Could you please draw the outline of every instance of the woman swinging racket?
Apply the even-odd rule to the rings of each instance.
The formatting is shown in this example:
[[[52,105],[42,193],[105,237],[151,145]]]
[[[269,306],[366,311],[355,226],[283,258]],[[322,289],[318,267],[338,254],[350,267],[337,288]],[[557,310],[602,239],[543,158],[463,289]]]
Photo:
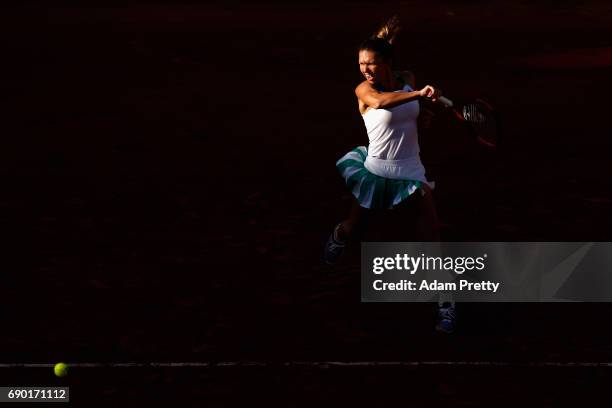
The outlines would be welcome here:
[[[396,76],[392,70],[393,41],[399,30],[397,18],[393,17],[384,24],[375,35],[361,44],[359,48],[359,62],[360,70],[365,79],[355,90],[359,108],[367,130],[369,141],[369,147],[360,146],[349,152],[337,162],[337,167],[355,198],[348,218],[335,226],[324,248],[324,261],[329,264],[336,264],[348,241],[358,239],[371,210],[394,208],[407,200],[415,200],[417,232],[422,241],[438,241],[437,220],[430,184],[425,176],[425,170],[420,160],[417,127],[419,112],[419,99],[425,97],[435,102],[440,95],[439,91],[428,85],[419,90],[415,90],[414,77],[410,72],[403,72]],[[440,307],[440,320],[437,328],[442,331],[453,332],[455,319],[454,305],[444,302]]]

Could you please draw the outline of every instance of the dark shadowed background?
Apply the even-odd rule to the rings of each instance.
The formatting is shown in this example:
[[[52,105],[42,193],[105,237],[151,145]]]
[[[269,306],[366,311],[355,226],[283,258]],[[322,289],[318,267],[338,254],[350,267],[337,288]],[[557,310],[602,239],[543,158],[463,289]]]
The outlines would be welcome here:
[[[354,251],[339,267],[324,267],[320,261],[322,245],[334,222],[345,216],[351,199],[333,165],[344,152],[368,141],[352,92],[359,80],[356,47],[386,18],[396,13],[405,29],[398,40],[396,66],[414,71],[418,84],[439,86],[451,98],[485,97],[499,109],[504,123],[504,145],[495,153],[478,146],[442,111],[429,130],[421,134],[422,156],[430,178],[434,179],[444,241],[611,241],[612,191],[610,183],[609,92],[612,87],[612,6],[603,1],[329,2],[192,2],[33,2],[5,7],[1,17],[3,123],[1,221],[6,240],[2,283],[0,363],[104,362],[261,361],[266,367],[183,369],[75,368],[66,379],[55,379],[49,369],[0,368],[1,385],[71,385],[73,404],[89,406],[162,401],[183,406],[240,406],[257,400],[284,407],[329,402],[362,405],[403,402],[418,405],[556,405],[580,403],[587,395],[607,396],[611,368],[354,368],[284,367],[286,361],[570,361],[611,362],[607,304],[462,304],[460,332],[448,339],[433,333],[435,311],[430,304],[360,304],[358,254]]]

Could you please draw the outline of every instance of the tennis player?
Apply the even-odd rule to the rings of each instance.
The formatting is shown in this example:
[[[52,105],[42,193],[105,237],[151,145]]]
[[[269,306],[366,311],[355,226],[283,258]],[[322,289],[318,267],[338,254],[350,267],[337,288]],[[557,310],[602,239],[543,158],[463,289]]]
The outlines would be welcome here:
[[[400,28],[397,18],[393,16],[373,36],[362,43],[359,48],[359,66],[364,79],[355,89],[358,104],[369,138],[369,146],[359,146],[342,157],[336,164],[354,198],[349,217],[335,226],[324,248],[324,261],[329,264],[337,263],[348,241],[358,241],[372,210],[391,209],[410,200],[414,201],[417,234],[422,241],[439,241],[438,222],[432,194],[433,184],[426,179],[424,167],[420,159],[417,125],[420,109],[419,100],[426,97],[435,103],[440,94],[438,90],[429,85],[417,90],[414,75],[408,71],[396,73],[392,70],[393,42]],[[440,302],[438,330],[451,333],[455,326],[455,309],[452,302]]]

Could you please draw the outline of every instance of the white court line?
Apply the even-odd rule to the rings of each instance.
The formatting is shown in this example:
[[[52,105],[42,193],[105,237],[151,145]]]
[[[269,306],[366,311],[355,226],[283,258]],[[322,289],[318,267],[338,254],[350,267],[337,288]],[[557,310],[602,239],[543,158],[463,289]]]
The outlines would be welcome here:
[[[446,366],[480,367],[597,367],[612,368],[612,362],[556,362],[552,361],[532,362],[479,361],[344,361],[287,361],[283,362],[261,361],[221,361],[217,362],[124,362],[90,363],[84,362],[66,363],[71,368],[152,368],[156,367],[181,368],[204,368],[227,367],[316,367],[320,368],[343,367],[401,367]],[[0,363],[0,369],[5,368],[53,368],[55,363]]]

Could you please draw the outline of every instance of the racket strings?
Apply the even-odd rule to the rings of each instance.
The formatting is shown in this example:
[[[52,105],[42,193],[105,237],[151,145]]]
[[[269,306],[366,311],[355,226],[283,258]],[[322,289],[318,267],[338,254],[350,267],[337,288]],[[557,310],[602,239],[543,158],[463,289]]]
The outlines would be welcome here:
[[[463,107],[463,115],[464,119],[472,124],[477,136],[488,144],[494,145],[496,143],[498,134],[498,124],[496,118],[490,111],[479,104],[475,103],[468,104]]]
[[[481,124],[487,122],[487,115],[482,110],[480,106],[476,104],[471,104],[464,106],[463,115],[466,120],[475,124]]]

